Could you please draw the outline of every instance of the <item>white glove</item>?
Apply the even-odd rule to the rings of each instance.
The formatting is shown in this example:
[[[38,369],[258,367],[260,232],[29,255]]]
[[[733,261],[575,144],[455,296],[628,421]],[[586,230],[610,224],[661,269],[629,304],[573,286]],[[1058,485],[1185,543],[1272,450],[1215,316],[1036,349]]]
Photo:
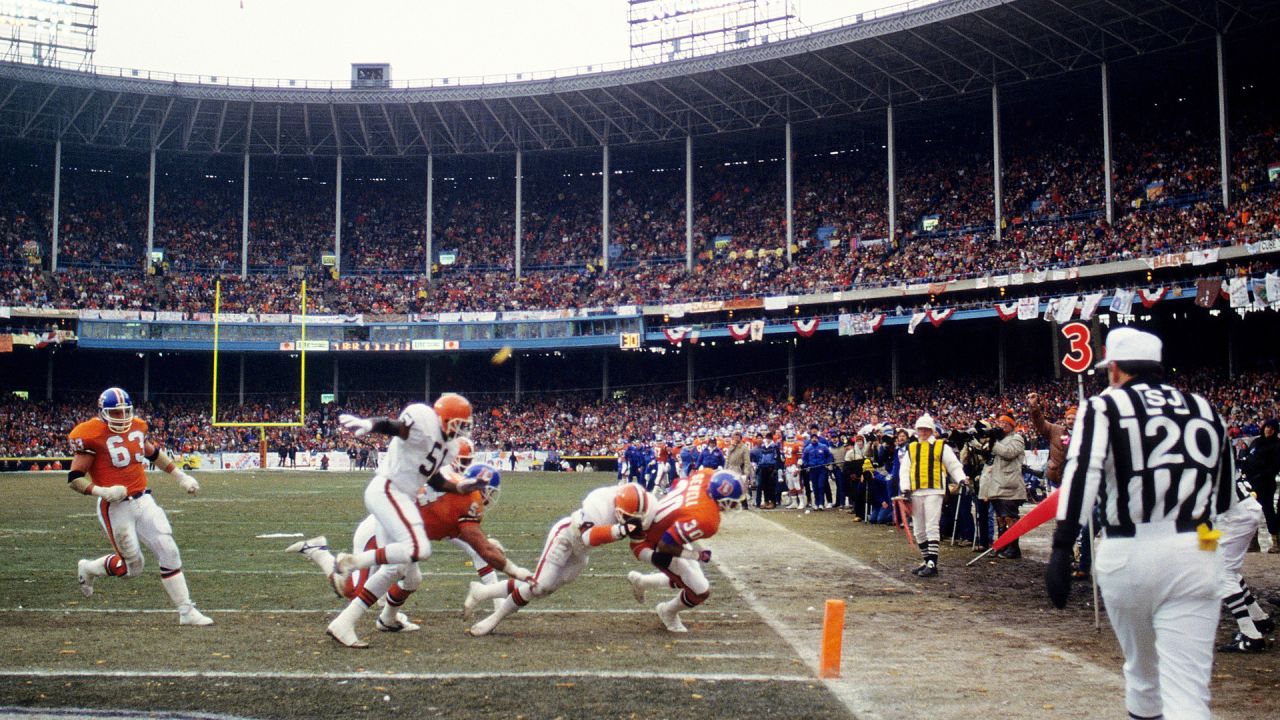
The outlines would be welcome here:
[[[186,471],[178,470],[174,474],[180,488],[189,494],[196,494],[200,488],[199,484],[196,479],[185,472]]]
[[[109,486],[94,485],[90,490],[90,494],[103,499],[110,503],[114,503],[124,500],[127,496],[127,492],[124,486],[115,485]]]
[[[339,423],[356,437],[361,437],[372,431],[372,421],[349,414],[339,414]]]

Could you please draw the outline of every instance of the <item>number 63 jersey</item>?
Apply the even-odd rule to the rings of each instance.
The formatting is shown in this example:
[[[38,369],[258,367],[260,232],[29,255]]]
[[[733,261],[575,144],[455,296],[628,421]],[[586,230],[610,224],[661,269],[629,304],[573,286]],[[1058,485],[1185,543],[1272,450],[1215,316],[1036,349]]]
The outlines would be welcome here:
[[[707,486],[714,472],[712,468],[695,471],[663,497],[656,507],[652,525],[646,534],[643,543],[655,548],[665,534],[669,542],[676,545],[687,545],[695,541],[710,538],[717,532],[720,521],[720,510],[718,504],[708,495]]]
[[[413,497],[434,473],[451,462],[456,451],[452,444],[445,441],[438,416],[432,408],[422,403],[414,403],[406,407],[397,419],[408,427],[408,438],[393,437],[388,446],[386,463],[378,469],[377,474],[390,480],[393,486]],[[428,500],[433,500],[439,494],[427,487]]]
[[[96,417],[76,425],[69,435],[71,449],[74,454],[87,454],[93,456],[93,464],[89,474],[95,484],[105,486],[124,486],[129,496],[147,489],[145,470],[146,436],[149,425],[140,418],[134,417],[128,431],[117,433],[112,431],[102,419]]]

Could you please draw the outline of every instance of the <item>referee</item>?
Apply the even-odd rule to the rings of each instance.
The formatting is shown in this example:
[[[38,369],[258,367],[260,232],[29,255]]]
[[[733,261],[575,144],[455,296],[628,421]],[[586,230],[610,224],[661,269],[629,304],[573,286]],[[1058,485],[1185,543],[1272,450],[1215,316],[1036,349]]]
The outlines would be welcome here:
[[[1045,577],[1049,595],[1056,607],[1064,607],[1069,594],[1072,545],[1097,500],[1101,504],[1105,535],[1093,564],[1112,627],[1125,656],[1126,706],[1130,718],[1209,718],[1209,685],[1219,613],[1217,533],[1210,530],[1212,521],[1235,504],[1232,458],[1224,422],[1203,397],[1181,391],[1163,382],[1162,343],[1156,336],[1130,328],[1118,328],[1107,334],[1105,359],[1096,366],[1106,369],[1110,387],[1091,399],[1078,415],[1066,457],[1051,558]]]

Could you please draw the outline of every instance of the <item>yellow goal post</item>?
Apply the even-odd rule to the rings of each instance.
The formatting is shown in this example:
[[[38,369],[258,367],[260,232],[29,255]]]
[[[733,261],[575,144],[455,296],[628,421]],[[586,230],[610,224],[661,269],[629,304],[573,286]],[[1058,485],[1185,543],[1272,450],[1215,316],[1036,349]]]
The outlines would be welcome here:
[[[260,443],[260,455],[265,456],[266,441],[265,428],[305,427],[306,350],[306,331],[307,293],[306,280],[302,279],[300,290],[300,339],[297,345],[300,361],[299,404],[298,421],[275,422],[218,421],[218,397],[221,281],[215,281],[215,303],[213,317],[213,354],[211,427],[255,427],[259,429]]]

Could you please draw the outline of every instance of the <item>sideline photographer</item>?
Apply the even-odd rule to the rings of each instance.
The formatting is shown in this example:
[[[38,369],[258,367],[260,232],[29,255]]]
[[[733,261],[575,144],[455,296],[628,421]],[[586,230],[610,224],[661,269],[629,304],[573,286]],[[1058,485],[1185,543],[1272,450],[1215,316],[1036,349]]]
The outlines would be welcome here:
[[[991,441],[991,454],[980,478],[978,497],[989,501],[996,515],[997,537],[1014,524],[1020,516],[1020,507],[1027,497],[1026,486],[1023,480],[1022,468],[1026,445],[1022,435],[1014,431],[1015,425],[1013,418],[1007,415],[1001,415],[994,424],[984,429],[984,436]],[[1021,558],[1019,543],[1015,540],[998,553],[999,558],[1014,559]]]

